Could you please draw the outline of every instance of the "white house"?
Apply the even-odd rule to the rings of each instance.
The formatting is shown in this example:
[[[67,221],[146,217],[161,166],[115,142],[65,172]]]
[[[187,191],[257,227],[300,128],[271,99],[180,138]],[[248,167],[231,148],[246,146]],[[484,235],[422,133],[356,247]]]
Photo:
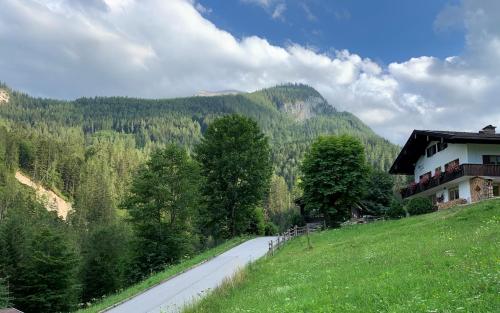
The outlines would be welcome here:
[[[442,131],[414,130],[390,169],[391,174],[413,175],[415,181],[401,191],[403,198],[421,197],[429,197],[440,207],[447,207],[445,203],[466,202],[475,202],[485,198],[499,196],[500,174],[500,135],[495,132],[496,127],[489,125],[477,133]]]

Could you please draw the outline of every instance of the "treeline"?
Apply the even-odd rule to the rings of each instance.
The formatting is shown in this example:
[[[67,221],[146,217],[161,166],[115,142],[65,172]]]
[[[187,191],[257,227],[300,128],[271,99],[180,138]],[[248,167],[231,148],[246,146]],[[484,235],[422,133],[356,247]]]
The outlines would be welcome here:
[[[39,147],[38,136],[32,141],[17,131],[0,128],[0,305],[12,304],[26,312],[68,312],[127,286],[218,243],[222,240],[245,234],[271,234],[279,230],[273,220],[287,228],[289,222],[278,216],[289,217],[292,206],[284,178],[272,179],[272,161],[268,139],[253,120],[235,115],[213,120],[202,139],[191,154],[183,147],[173,144],[154,148],[147,158],[144,151],[135,149],[127,135],[100,133],[88,139],[88,147],[82,151],[74,150],[73,145],[45,138],[46,148]],[[64,187],[71,181],[71,192],[64,188],[59,189],[74,200],[74,209],[65,221],[49,210],[35,197],[33,190],[16,182],[14,172],[19,169],[40,177],[52,177],[51,187]],[[69,153],[79,164],[66,173],[64,153]],[[23,146],[33,147],[27,155]],[[38,167],[41,158],[46,166]],[[65,175],[77,178],[66,181]]]
[[[326,134],[351,134],[363,145],[361,152],[371,166],[380,170],[388,168],[397,151],[396,147],[378,136],[349,113],[336,112],[325,102],[318,104],[316,116],[300,123],[279,110],[283,102],[321,97],[313,88],[300,85],[286,85],[245,95],[157,100],[125,98],[87,98],[69,102],[36,98],[10,91],[10,103],[0,105],[0,305],[11,303],[28,312],[66,312],[123,288],[159,270],[216,244],[221,240],[245,233],[272,234],[303,222],[295,200],[301,198],[303,187],[299,185],[300,165],[315,137]],[[20,170],[73,203],[74,210],[64,222],[38,202],[32,190],[17,183],[13,177],[16,170]],[[227,138],[241,138],[238,142],[226,143]],[[371,201],[380,206],[377,192]],[[373,180],[375,187],[380,179],[375,174]]]
[[[276,173],[285,178],[290,189],[298,176],[298,166],[310,144],[317,136],[332,134],[351,134],[362,141],[368,162],[376,168],[387,171],[398,151],[397,147],[375,134],[352,114],[337,111],[323,99],[317,91],[308,86],[296,84],[288,84],[246,94],[211,97],[195,97],[151,100],[121,97],[107,97],[81,98],[73,101],[33,98],[21,93],[10,91],[10,104],[0,106],[0,116],[9,121],[28,129],[42,130],[44,134],[49,133],[64,134],[67,129],[82,132],[84,136],[104,131],[110,131],[131,135],[137,148],[150,147],[151,145],[172,143],[186,146],[190,151],[198,143],[211,121],[218,117],[229,114],[240,114],[254,119],[269,138]],[[282,110],[283,103],[293,103],[304,100],[312,108],[316,115],[304,121],[299,121]]]

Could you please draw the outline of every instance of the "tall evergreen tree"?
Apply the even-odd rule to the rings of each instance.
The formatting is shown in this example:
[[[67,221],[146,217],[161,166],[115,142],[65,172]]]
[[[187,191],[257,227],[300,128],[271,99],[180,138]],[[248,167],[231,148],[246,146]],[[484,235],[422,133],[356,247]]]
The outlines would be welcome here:
[[[292,197],[284,178],[280,176],[273,175],[271,179],[269,194],[267,198],[266,209],[269,220],[280,228],[278,229],[282,231],[291,226],[293,221],[294,215],[298,213],[295,209],[294,205],[292,202]]]
[[[17,275],[21,276],[22,285],[18,287],[18,293],[14,303],[23,310],[30,312],[66,312],[75,309],[78,302],[79,294],[79,286],[77,278],[78,258],[74,247],[64,236],[60,231],[52,229],[48,227],[41,227],[33,237],[30,248],[33,251],[31,256],[23,261],[21,270]]]
[[[10,297],[8,288],[7,283],[5,279],[0,277],[0,309],[5,308],[7,308],[10,304]]]
[[[84,301],[88,301],[116,291],[125,286],[127,269],[131,255],[130,251],[131,239],[130,232],[123,223],[116,222],[112,223],[103,223],[92,227],[87,236],[84,237],[84,241],[82,249],[83,260],[82,269],[82,297]]]
[[[207,210],[205,218],[206,225],[216,237],[226,238],[238,235],[246,232],[250,225],[255,208],[262,202],[268,189],[272,170],[268,140],[261,131],[256,122],[248,118],[237,115],[231,115],[217,119],[211,123],[196,151],[198,160],[202,165],[202,173],[206,180],[203,189]]]
[[[367,175],[366,186],[361,203],[362,203],[364,208],[368,211],[368,214],[379,216],[385,215],[390,208],[392,199],[394,198],[393,192],[394,182],[392,177],[387,173],[379,170],[371,169]]]
[[[200,178],[198,165],[190,158],[185,150],[174,145],[170,145],[165,148],[154,152],[144,168],[140,169],[133,182],[130,195],[124,204],[124,208],[128,210],[138,238],[138,254],[136,262],[142,273],[161,269],[166,264],[178,261],[181,257],[192,252],[195,238],[194,227],[196,222],[197,208],[199,201],[199,191]]]

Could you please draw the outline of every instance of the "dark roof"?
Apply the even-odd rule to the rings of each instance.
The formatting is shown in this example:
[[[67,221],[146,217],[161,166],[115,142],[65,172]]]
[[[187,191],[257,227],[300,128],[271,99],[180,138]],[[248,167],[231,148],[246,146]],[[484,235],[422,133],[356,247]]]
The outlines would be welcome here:
[[[493,144],[500,144],[500,134],[482,132],[478,133],[466,132],[442,131],[426,130],[414,130],[391,167],[389,172],[392,174],[398,174],[413,175],[414,173],[415,164],[421,155],[425,154],[425,149],[430,141],[437,141],[449,143],[470,143]]]

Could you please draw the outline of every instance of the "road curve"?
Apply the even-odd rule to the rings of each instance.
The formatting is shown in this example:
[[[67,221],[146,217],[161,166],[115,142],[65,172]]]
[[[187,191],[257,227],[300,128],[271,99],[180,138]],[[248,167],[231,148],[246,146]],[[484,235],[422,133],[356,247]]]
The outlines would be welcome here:
[[[250,262],[255,260],[265,255],[268,249],[268,242],[275,237],[259,237],[245,242],[231,249],[209,261],[167,281],[107,311],[109,313],[171,313],[180,312],[183,306],[202,297],[208,291],[218,286],[224,279],[232,276],[238,269],[243,267]]]

